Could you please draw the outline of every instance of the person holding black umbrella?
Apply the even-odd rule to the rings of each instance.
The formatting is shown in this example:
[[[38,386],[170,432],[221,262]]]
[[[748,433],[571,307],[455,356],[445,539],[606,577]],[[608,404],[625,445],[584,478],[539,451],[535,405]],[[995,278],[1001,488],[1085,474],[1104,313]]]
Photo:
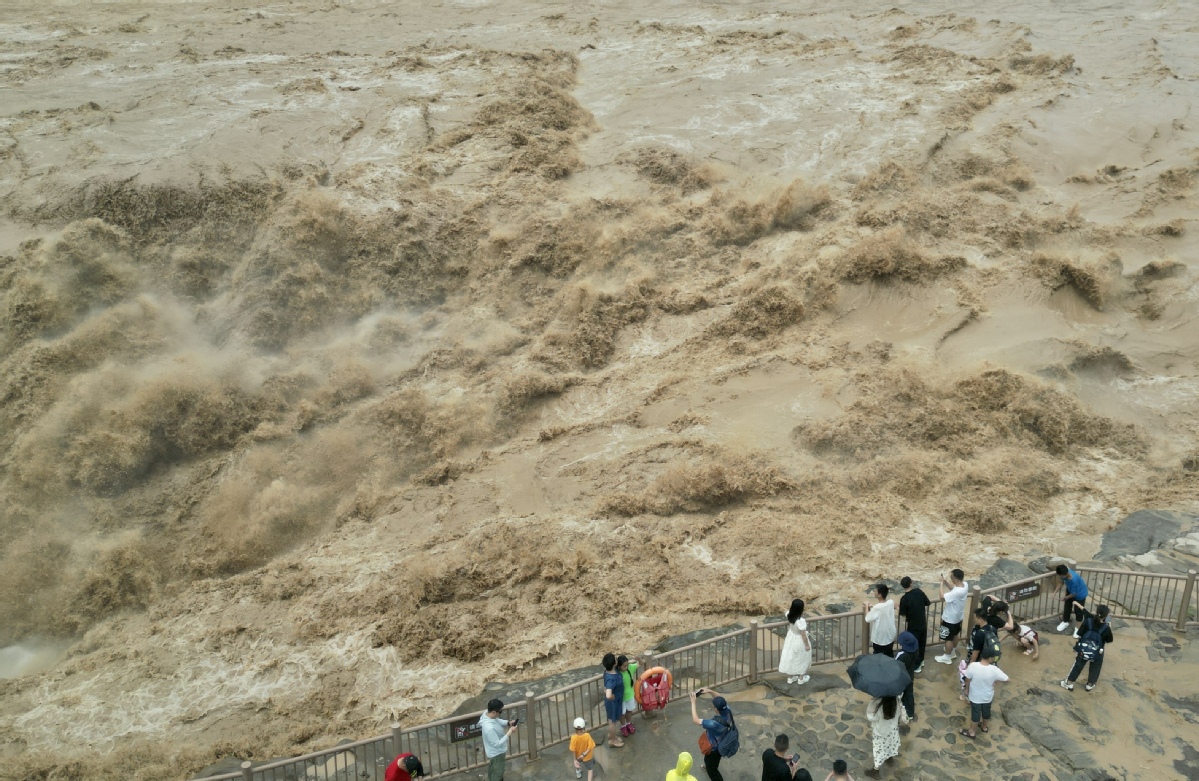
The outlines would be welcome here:
[[[900,737],[899,733],[900,707],[896,696],[876,697],[867,707],[866,716],[872,727],[874,769],[865,771],[867,776],[878,777],[882,765],[900,753]]]
[[[912,677],[901,661],[881,654],[859,656],[847,671],[853,687],[875,697],[867,708],[867,718],[872,724],[874,759],[874,769],[865,771],[869,777],[878,777],[881,765],[899,754],[899,723],[903,715],[899,706],[898,697],[912,681]]]

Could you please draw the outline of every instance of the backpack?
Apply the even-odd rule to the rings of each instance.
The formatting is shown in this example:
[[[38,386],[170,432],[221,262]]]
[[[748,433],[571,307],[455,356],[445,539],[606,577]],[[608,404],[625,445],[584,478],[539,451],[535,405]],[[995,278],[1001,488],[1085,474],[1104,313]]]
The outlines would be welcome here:
[[[1084,661],[1091,661],[1098,657],[1102,651],[1104,644],[1102,634],[1095,626],[1093,622],[1088,622],[1086,630],[1082,635],[1075,647],[1076,652]]]
[[[731,757],[737,753],[739,749],[739,731],[730,712],[730,723],[726,724],[721,718],[715,720],[726,727],[725,731],[718,739],[715,747],[720,756],[723,758]]]
[[[980,649],[980,657],[986,657],[995,663],[999,662],[1002,653],[1000,640],[994,627],[988,625],[983,628],[983,633],[984,639],[982,648]]]

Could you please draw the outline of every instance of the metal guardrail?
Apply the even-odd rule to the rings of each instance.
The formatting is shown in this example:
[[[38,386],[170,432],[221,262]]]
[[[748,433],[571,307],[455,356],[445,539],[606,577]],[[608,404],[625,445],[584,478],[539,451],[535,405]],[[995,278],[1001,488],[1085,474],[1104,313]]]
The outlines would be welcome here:
[[[391,733],[257,766],[245,761],[240,772],[207,777],[201,781],[382,781],[385,768],[398,753],[410,752],[420,757],[430,778],[450,776],[487,765],[480,740],[453,741],[451,732],[455,724],[479,719],[481,711],[405,728],[393,723]],[[777,671],[787,625],[785,621],[764,623],[754,620],[749,627],[658,654],[647,650],[640,661],[644,669],[661,665],[672,671],[671,700],[685,700],[698,687],[716,687],[744,680],[754,683],[764,673]],[[1162,574],[1077,567],[1089,585],[1091,605],[1110,604],[1114,618],[1172,623],[1180,631],[1198,625],[1195,602],[1196,571],[1183,575]],[[511,735],[508,756],[536,759],[540,750],[570,740],[573,719],[582,715],[594,729],[606,723],[602,674],[538,695],[528,691],[524,700],[507,706],[505,716],[521,718],[521,726]],[[808,629],[813,648],[813,665],[847,662],[869,651],[869,633],[864,610],[808,618]],[[1031,623],[1059,616],[1063,608],[1061,595],[1052,592],[1053,572],[986,589],[972,587],[968,611],[973,612],[987,595],[1010,602],[1012,612],[1021,622]],[[936,647],[944,601],[936,597],[926,612],[930,650]]]

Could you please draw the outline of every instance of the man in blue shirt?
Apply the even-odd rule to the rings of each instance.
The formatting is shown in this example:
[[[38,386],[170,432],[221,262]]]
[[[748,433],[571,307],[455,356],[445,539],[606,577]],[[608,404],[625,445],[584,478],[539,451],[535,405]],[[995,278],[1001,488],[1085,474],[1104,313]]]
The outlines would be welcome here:
[[[1067,592],[1063,598],[1063,609],[1062,620],[1057,627],[1057,632],[1064,632],[1070,628],[1072,611],[1076,620],[1082,622],[1084,615],[1083,606],[1088,595],[1088,589],[1080,574],[1071,570],[1064,564],[1060,564],[1054,569],[1060,580],[1052,593],[1056,594],[1064,585]],[[1078,631],[1074,630],[1073,637],[1078,638]]]
[[[725,698],[711,689],[701,688],[690,695],[693,723],[705,730],[710,747],[710,751],[704,755],[704,766],[710,781],[725,781],[719,770],[721,755],[717,747],[722,737],[735,725],[732,712]],[[713,695],[712,705],[715,711],[714,718],[702,720],[697,714],[697,697],[704,693]]]

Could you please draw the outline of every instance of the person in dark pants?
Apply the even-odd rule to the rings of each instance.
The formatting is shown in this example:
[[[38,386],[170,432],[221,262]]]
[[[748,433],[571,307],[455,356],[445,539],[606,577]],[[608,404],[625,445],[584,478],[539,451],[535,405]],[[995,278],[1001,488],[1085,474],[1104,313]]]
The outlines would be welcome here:
[[[1102,669],[1105,647],[1114,640],[1109,621],[1110,608],[1106,605],[1100,605],[1093,614],[1085,610],[1081,604],[1076,602],[1075,607],[1084,614],[1079,632],[1080,638],[1075,647],[1076,658],[1072,668],[1066,679],[1061,681],[1060,686],[1073,692],[1075,682],[1085,666],[1089,664],[1088,679],[1085,690],[1089,692],[1095,688]]]
[[[711,689],[702,688],[691,694],[691,706],[693,722],[704,729],[712,750],[704,755],[704,766],[711,781],[724,781],[719,769],[721,757],[717,747],[722,736],[734,726],[733,714],[724,697],[719,695]],[[713,694],[713,699],[712,703],[715,710],[714,718],[709,719],[700,719],[697,712],[697,696],[703,693]]]
[[[1077,620],[1081,622],[1083,618],[1083,606],[1088,595],[1088,587],[1079,573],[1071,570],[1064,564],[1060,564],[1054,569],[1060,580],[1053,590],[1054,595],[1065,586],[1066,593],[1063,599],[1063,608],[1062,621],[1056,626],[1057,632],[1065,632],[1070,628],[1072,611]],[[1081,634],[1077,631],[1072,635],[1077,639]]]
[[[901,702],[909,721],[916,720],[914,701],[914,677],[917,663],[919,646],[915,635],[910,632],[906,631],[897,636],[900,650],[895,658],[903,663],[912,679],[902,694]]]
[[[897,625],[895,615],[895,602],[888,598],[889,589],[887,585],[879,583],[871,590],[877,602],[873,605],[868,602],[863,603],[863,608],[866,614],[864,619],[870,628],[870,637],[873,653],[894,656],[894,644],[897,633]]]
[[[927,608],[931,605],[931,601],[922,589],[915,585],[910,577],[904,576],[900,581],[900,585],[904,589],[904,593],[899,602],[899,613],[905,620],[905,629],[916,637],[918,644],[918,649],[915,653],[915,666],[914,673],[921,673],[924,665],[927,636]]]

